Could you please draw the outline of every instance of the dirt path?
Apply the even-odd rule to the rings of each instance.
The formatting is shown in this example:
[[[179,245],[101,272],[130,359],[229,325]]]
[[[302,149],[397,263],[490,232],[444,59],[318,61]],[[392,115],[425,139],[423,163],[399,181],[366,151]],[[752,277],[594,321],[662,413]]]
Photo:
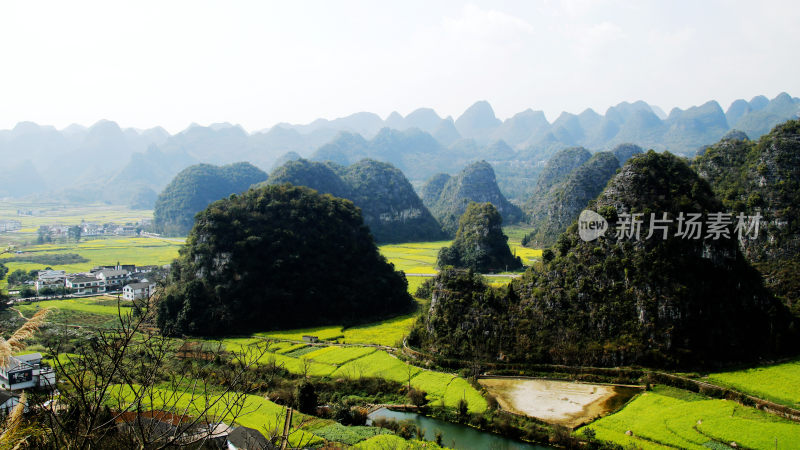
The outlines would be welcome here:
[[[28,320],[21,312],[21,311],[14,307],[9,308],[14,311],[18,314],[20,318],[27,321]]]

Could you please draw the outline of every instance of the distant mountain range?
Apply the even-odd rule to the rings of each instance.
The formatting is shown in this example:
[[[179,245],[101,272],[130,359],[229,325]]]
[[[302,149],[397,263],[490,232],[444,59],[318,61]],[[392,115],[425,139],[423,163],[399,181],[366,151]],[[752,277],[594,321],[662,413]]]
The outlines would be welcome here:
[[[159,192],[181,170],[196,163],[223,164],[246,160],[266,171],[276,167],[276,163],[301,157],[350,165],[366,157],[390,163],[401,169],[416,187],[438,172],[454,174],[470,163],[486,159],[495,170],[499,187],[506,197],[523,201],[533,192],[539,171],[554,152],[579,145],[591,151],[610,150],[622,142],[692,156],[701,148],[713,144],[732,129],[740,130],[755,140],[777,124],[798,116],[800,100],[783,92],[771,100],[763,96],[734,101],[725,112],[715,100],[684,110],[675,107],[668,114],[642,101],[619,103],[601,115],[589,108],[579,114],[563,113],[551,124],[541,111],[525,110],[501,122],[487,101],[478,101],[457,118],[441,117],[431,108],[419,108],[404,117],[395,111],[384,119],[373,113],[362,112],[334,120],[318,119],[306,125],[279,124],[250,134],[239,126],[223,123],[206,126],[193,125],[173,136],[160,127],[144,130],[119,127],[115,122],[101,121],[88,128],[74,124],[62,130],[23,121],[10,130],[0,130],[0,151],[4,164],[12,173],[0,178],[0,197],[44,196],[65,201],[98,201],[128,204],[150,197],[149,191]]]

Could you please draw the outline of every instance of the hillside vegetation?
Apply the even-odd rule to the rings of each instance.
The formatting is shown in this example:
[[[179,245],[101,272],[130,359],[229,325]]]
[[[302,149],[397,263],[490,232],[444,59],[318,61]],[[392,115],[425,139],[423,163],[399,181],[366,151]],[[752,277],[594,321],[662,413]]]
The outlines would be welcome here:
[[[272,185],[255,189],[213,203],[200,214],[179,257],[173,264],[165,297],[159,307],[159,327],[172,334],[214,335],[251,332],[271,329],[331,324],[347,324],[409,312],[415,304],[407,292],[405,277],[380,255],[357,208],[349,201],[318,193],[308,188],[285,185]]]
[[[707,365],[725,361],[752,360],[797,349],[796,324],[786,308],[762,285],[759,273],[746,262],[735,239],[687,239],[676,237],[677,221],[668,225],[667,238],[646,239],[650,214],[646,215],[639,240],[617,237],[613,228],[599,239],[587,242],[579,239],[575,223],[558,239],[554,255],[545,255],[543,267],[529,269],[521,279],[513,281],[511,290],[491,291],[482,280],[471,279],[469,274],[442,272],[435,281],[431,309],[413,335],[426,350],[448,356],[493,359],[501,355],[512,360],[610,366],[640,364],[655,366],[680,366]],[[674,220],[681,212],[706,214],[723,208],[708,186],[684,161],[668,153],[658,154],[652,151],[630,159],[591,206],[613,225],[624,213],[664,213]],[[454,339],[453,330],[465,327],[471,331],[461,339]]]
[[[611,152],[597,152],[586,161],[566,174],[560,174],[547,189],[544,182],[541,190],[538,189],[527,205],[531,224],[535,230],[526,236],[524,244],[538,248],[551,246],[562,232],[578,217],[580,213],[602,190],[620,166],[619,159]],[[571,165],[561,171],[566,171]]]
[[[275,185],[285,183],[301,186],[307,186],[320,192],[351,200],[361,210],[365,222],[377,242],[404,242],[437,240],[442,238],[443,234],[439,225],[425,206],[401,171],[389,164],[369,159],[365,159],[346,167],[331,162],[321,163],[301,159],[288,162],[273,171],[265,184]]]
[[[496,208],[490,203],[480,203],[471,202],[461,217],[455,239],[450,247],[442,247],[438,255],[437,264],[439,268],[453,267],[469,269],[476,272],[496,272],[520,269],[522,265],[521,258],[512,255],[507,242],[509,238],[503,234],[502,225],[502,219]]]
[[[266,179],[267,174],[249,163],[242,162],[220,167],[207,164],[201,164],[190,166],[179,173],[161,193],[156,201],[154,213],[154,224],[156,232],[169,236],[185,236],[193,226],[195,214],[202,210],[212,202],[246,190],[252,185]]]
[[[458,227],[459,218],[464,214],[470,202],[484,203],[489,202],[497,209],[506,224],[512,224],[520,222],[523,217],[521,209],[517,206],[510,203],[500,191],[491,165],[484,161],[479,161],[468,166],[455,176],[451,177],[446,174],[436,174],[422,188],[423,200],[448,234],[454,235]]]
[[[764,275],[767,285],[793,309],[796,315],[800,315],[800,240],[800,147],[800,121],[794,120],[780,125],[756,141],[750,141],[740,135],[725,139],[710,147],[694,161],[694,166],[703,178],[707,179],[727,210],[752,216],[758,214],[762,216],[758,239],[744,239],[741,243],[744,254]]]

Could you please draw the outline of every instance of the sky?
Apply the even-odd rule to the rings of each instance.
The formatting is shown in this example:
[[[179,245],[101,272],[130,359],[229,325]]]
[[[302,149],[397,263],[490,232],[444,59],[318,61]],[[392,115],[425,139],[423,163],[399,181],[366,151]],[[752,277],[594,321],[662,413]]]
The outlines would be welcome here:
[[[420,107],[431,107],[443,116],[457,117],[476,100],[488,100],[501,120],[526,109],[543,110],[551,122],[562,111],[578,113],[589,107],[600,113],[619,102],[643,100],[668,111],[717,100],[725,110],[733,100],[762,94],[771,98],[784,91],[800,97],[800,1],[541,0],[480,2],[428,1],[157,1],[123,2],[44,1],[4,2],[0,7],[0,128],[12,128],[18,121],[32,121],[62,128],[72,123],[90,125],[101,119],[114,120],[124,127],[148,128],[159,125],[174,133],[194,123],[232,122],[256,132],[281,122],[306,123],[321,117],[330,119],[361,111],[372,111],[384,118],[394,110],[404,115]]]

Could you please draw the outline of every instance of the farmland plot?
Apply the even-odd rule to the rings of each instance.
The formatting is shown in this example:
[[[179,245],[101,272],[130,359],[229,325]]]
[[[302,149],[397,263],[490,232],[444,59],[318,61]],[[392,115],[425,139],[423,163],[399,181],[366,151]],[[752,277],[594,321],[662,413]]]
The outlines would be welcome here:
[[[735,442],[740,446],[755,448],[791,448],[800,440],[800,425],[727,400],[712,400],[702,396],[668,387],[656,386],[653,391],[642,394],[617,413],[604,417],[585,427],[595,431],[597,438],[611,441],[623,445],[637,446],[643,448],[662,448],[666,446],[691,449],[704,449],[716,442]]]

